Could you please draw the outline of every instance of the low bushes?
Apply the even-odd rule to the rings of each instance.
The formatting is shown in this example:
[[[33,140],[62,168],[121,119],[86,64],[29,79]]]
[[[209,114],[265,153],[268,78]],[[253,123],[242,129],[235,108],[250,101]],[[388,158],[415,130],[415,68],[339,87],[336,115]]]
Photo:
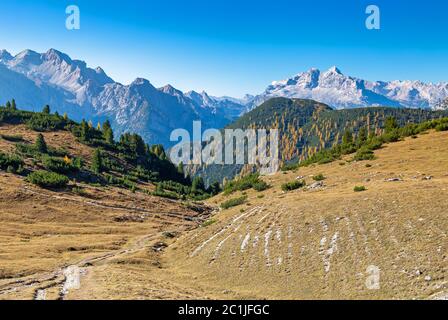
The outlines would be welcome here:
[[[440,123],[442,124],[438,124],[435,128],[436,131],[448,131],[448,123]]]
[[[360,192],[365,191],[367,190],[365,186],[355,186],[354,189],[355,192]]]
[[[242,204],[246,201],[247,197],[248,196],[241,196],[241,197],[230,199],[222,203],[221,204],[221,208],[226,209],[237,206]]]
[[[23,161],[20,157],[3,153],[0,152],[0,169],[5,170],[9,168],[8,172],[9,171],[15,172],[16,171],[24,165]]]
[[[232,193],[236,191],[244,191],[252,188],[258,191],[266,190],[269,186],[265,182],[261,180],[258,173],[253,173],[230,181],[225,184],[223,190],[224,194],[228,194]]]
[[[29,182],[44,188],[60,188],[64,187],[68,184],[69,180],[66,176],[57,173],[40,170],[41,171],[36,171],[28,175],[27,180]]]
[[[314,179],[312,180],[318,181],[322,181],[326,179],[326,178],[323,174],[320,174],[316,175],[312,177]]]
[[[306,184],[307,183],[303,180],[296,180],[294,181],[282,184],[281,187],[282,190],[286,192],[298,189],[304,187]]]
[[[62,159],[48,156],[44,156],[42,161],[43,165],[44,166],[46,170],[54,172],[63,174],[77,171],[81,168],[74,165],[79,163],[80,166],[80,160],[73,161],[67,158],[66,159]]]
[[[259,192],[263,191],[269,188],[270,187],[269,184],[268,184],[264,181],[259,181],[259,182],[254,184],[254,185],[251,187],[255,190]]]
[[[20,142],[24,141],[23,137],[20,135],[0,135],[1,138],[7,141],[14,142]]]
[[[373,150],[372,150],[367,147],[363,147],[357,151],[353,159],[357,161],[370,160],[376,159],[375,158],[375,156]]]

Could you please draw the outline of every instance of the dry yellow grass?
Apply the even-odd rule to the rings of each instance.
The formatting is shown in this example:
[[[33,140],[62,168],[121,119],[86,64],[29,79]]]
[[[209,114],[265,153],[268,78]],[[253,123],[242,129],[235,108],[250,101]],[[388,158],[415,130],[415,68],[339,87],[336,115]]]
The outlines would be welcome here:
[[[254,191],[248,191],[248,204],[221,212],[215,218],[218,222],[208,227],[191,232],[180,239],[177,244],[168,250],[166,257],[171,262],[169,267],[179,274],[192,274],[202,283],[252,298],[297,299],[381,299],[429,298],[448,291],[448,251],[448,132],[423,135],[418,138],[387,145],[376,152],[377,160],[348,163],[344,161],[298,169],[298,171],[266,177],[272,188],[263,192],[263,199]],[[309,185],[313,183],[312,176],[320,173],[326,176],[323,188],[311,190],[306,189],[283,193],[280,188],[281,184],[303,176]],[[380,268],[380,290],[370,290],[365,285],[368,275],[366,268],[371,265]],[[227,197],[219,196],[211,200],[215,205],[236,194]],[[364,185],[368,190],[363,192],[354,192],[354,187]],[[403,181],[388,182],[389,178],[398,178]]]
[[[213,218],[217,222],[197,229],[199,222],[208,218],[207,213],[201,215],[177,202],[114,188],[104,189],[86,186],[88,198],[67,192],[52,192],[29,185],[19,177],[0,172],[0,299],[31,299],[43,294],[47,299],[60,298],[65,279],[64,271],[67,266],[76,265],[81,269],[80,288],[64,294],[64,299],[248,299],[253,298],[288,299],[335,298],[341,299],[428,298],[447,294],[448,250],[447,234],[448,230],[448,133],[432,133],[385,146],[376,152],[377,160],[350,163],[343,161],[301,169],[297,172],[281,173],[263,178],[273,186],[264,192],[247,191],[248,203],[216,214]],[[311,177],[321,172],[327,177],[322,189],[281,192],[280,185],[302,175],[309,185],[314,182]],[[365,285],[368,265],[380,267],[380,290],[368,290]],[[208,202],[214,207],[237,194],[226,197],[219,195]],[[355,185],[364,185],[368,191],[353,192]],[[165,231],[175,232],[176,238],[167,238]],[[79,148],[74,140],[66,147]],[[403,181],[389,182],[385,180],[398,177]],[[169,247],[159,251],[161,241]],[[86,153],[92,152],[86,146],[79,146]],[[0,139],[1,148],[8,144]],[[34,140],[27,132],[27,139]],[[54,144],[61,140],[55,137]],[[189,218],[198,218],[197,223]]]

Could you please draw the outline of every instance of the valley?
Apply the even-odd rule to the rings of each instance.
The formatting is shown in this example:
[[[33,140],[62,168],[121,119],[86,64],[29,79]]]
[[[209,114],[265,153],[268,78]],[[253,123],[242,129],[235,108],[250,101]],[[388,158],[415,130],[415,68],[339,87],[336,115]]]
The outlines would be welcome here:
[[[85,191],[81,194],[66,190],[46,190],[30,184],[17,175],[2,171],[0,175],[0,236],[2,240],[1,255],[0,299],[443,299],[448,293],[447,219],[446,213],[448,194],[448,136],[447,132],[430,132],[389,144],[375,151],[375,159],[364,161],[352,161],[352,154],[327,164],[317,164],[262,177],[269,187],[261,191],[249,190],[221,194],[197,204],[163,198],[112,186],[100,186],[77,182]],[[56,145],[62,141],[87,154],[92,152],[62,132],[49,132],[44,135],[49,144]],[[366,287],[369,265],[379,268],[379,289],[371,290]],[[22,127],[2,125],[0,134],[21,134],[25,139],[34,132]],[[286,192],[280,186],[298,179],[306,181],[306,187]],[[227,209],[220,208],[223,202],[241,196],[245,199],[243,203]],[[0,140],[2,150],[12,147],[10,141]],[[366,191],[354,192],[354,186],[364,186]]]

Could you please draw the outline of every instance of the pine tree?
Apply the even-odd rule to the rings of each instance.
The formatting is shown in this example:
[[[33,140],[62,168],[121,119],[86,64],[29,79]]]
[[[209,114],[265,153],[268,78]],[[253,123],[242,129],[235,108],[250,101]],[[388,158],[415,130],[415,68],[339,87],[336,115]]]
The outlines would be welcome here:
[[[197,176],[193,179],[192,186],[192,192],[203,191],[205,190],[205,185],[202,177],[198,176]]]
[[[111,129],[111,125],[109,121],[110,120],[106,120],[103,124],[102,128],[103,132],[103,133],[107,131],[109,129]]]
[[[345,144],[349,144],[353,143],[353,137],[352,132],[348,129],[346,130],[345,131],[342,139],[342,143]]]
[[[358,135],[357,139],[357,143],[358,145],[362,145],[367,139],[368,133],[366,127],[362,127],[359,132]]]
[[[50,107],[49,105],[45,105],[42,111],[43,114],[50,114]]]
[[[101,131],[101,125],[99,121],[97,124],[96,130],[97,128],[97,131]]]
[[[81,140],[86,141],[88,141],[90,138],[90,129],[86,121],[83,119],[81,123],[81,129],[80,136]]]
[[[12,99],[11,104],[11,109],[13,110],[17,110],[16,102],[15,99]]]
[[[103,134],[103,136],[105,140],[108,144],[114,144],[114,137],[113,132],[111,128],[107,129]]]
[[[7,109],[11,109],[11,102],[9,101],[7,101],[5,106],[6,106]]]
[[[99,149],[95,149],[92,159],[92,162],[91,167],[92,171],[96,173],[100,173],[102,170],[102,158],[101,153]]]
[[[178,165],[177,170],[177,172],[183,176],[184,176],[184,167],[182,162],[181,161]]]
[[[44,138],[42,134],[38,134],[38,135],[35,142],[35,147],[38,152],[43,153],[47,153],[48,151],[47,145]]]
[[[385,132],[388,133],[392,132],[393,131],[399,127],[397,121],[394,117],[387,117],[385,121]]]

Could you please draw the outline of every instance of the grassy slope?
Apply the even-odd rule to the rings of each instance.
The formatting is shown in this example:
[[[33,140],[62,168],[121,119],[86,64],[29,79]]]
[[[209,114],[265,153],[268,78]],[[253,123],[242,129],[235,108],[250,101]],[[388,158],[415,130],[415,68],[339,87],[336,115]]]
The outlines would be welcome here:
[[[298,172],[281,173],[265,178],[273,187],[263,192],[263,199],[254,191],[248,191],[248,203],[222,212],[215,216],[216,223],[188,234],[168,250],[166,259],[170,262],[169,268],[182,279],[187,279],[186,275],[193,275],[197,286],[205,286],[241,297],[294,299],[311,298],[428,298],[447,291],[448,281],[448,244],[447,240],[448,222],[446,211],[448,207],[448,132],[433,132],[388,145],[375,152],[377,160],[340,164],[341,160],[330,164],[300,168]],[[300,190],[284,193],[280,190],[280,184],[294,180],[298,176],[304,176],[308,184],[314,182],[311,177],[321,172],[327,177],[321,190]],[[381,268],[380,290],[366,290],[365,283],[367,278],[366,269],[370,264]],[[210,200],[214,205],[227,199],[221,195]],[[363,184],[368,191],[354,193],[353,188]],[[404,181],[388,183],[387,179],[398,177]],[[430,180],[422,179],[429,175],[434,177]]]
[[[80,289],[69,292],[67,299],[98,299],[255,298],[427,298],[447,290],[447,255],[448,159],[447,132],[436,132],[391,144],[375,152],[377,160],[340,164],[341,160],[325,165],[302,168],[297,172],[264,177],[273,187],[263,192],[247,191],[248,203],[219,213],[214,218],[217,222],[200,229],[193,229],[207,218],[177,202],[116,188],[101,188],[84,185],[88,197],[68,191],[56,192],[41,189],[24,182],[21,177],[0,172],[0,238],[2,243],[0,269],[0,299],[15,298],[31,299],[38,288],[49,286],[46,292],[48,299],[57,298],[63,279],[59,269],[76,263],[83,271]],[[321,172],[326,176],[324,190],[281,192],[280,185],[303,175],[308,183],[313,183],[311,177]],[[88,157],[93,151],[60,132],[43,134],[50,145],[68,147],[74,154],[81,153]],[[372,264],[381,267],[381,290],[365,290],[366,267]],[[19,134],[33,142],[36,134],[17,125],[14,129],[0,127],[7,134]],[[226,197],[221,195],[210,200],[214,207],[229,198],[241,195],[237,193]],[[170,245],[164,254],[152,249],[159,241]],[[368,190],[356,194],[353,190],[354,185],[365,185]],[[403,182],[386,182],[385,178],[402,177]],[[10,143],[0,139],[1,148],[11,148]],[[165,232],[177,234],[174,239],[166,237]],[[431,180],[421,180],[428,175],[434,176]],[[195,256],[190,256],[199,247]]]
[[[207,207],[198,205],[199,212],[181,202],[153,196],[140,192],[133,193],[123,188],[93,186],[78,181],[77,185],[83,189],[83,194],[79,194],[70,188],[57,191],[45,190],[24,181],[24,177],[0,171],[0,271],[0,299],[17,298],[32,299],[37,289],[47,287],[47,299],[57,298],[62,286],[63,276],[60,269],[75,264],[79,265],[85,273],[84,279],[90,279],[82,284],[87,288],[96,287],[82,298],[173,298],[205,297],[204,293],[184,288],[179,284],[168,290],[169,281],[146,282],[151,290],[141,292],[139,283],[145,281],[160,269],[160,253],[151,248],[159,242],[169,243],[175,240],[163,234],[168,232],[176,237],[182,232],[196,227],[206,220],[210,211]],[[94,149],[76,141],[71,133],[65,131],[43,132],[47,144],[55,148],[63,147],[74,156],[82,156],[89,166]],[[25,142],[34,143],[37,133],[28,129],[23,125],[9,125],[5,124],[0,127],[0,134],[21,135]],[[127,278],[128,290],[117,288],[113,290],[113,273],[121,280]],[[0,138],[0,150],[7,152],[14,152],[14,143]],[[98,293],[104,286],[95,275],[106,268],[106,288]],[[137,186],[141,189],[154,190],[153,184],[140,182]],[[138,269],[144,265],[144,271]]]

